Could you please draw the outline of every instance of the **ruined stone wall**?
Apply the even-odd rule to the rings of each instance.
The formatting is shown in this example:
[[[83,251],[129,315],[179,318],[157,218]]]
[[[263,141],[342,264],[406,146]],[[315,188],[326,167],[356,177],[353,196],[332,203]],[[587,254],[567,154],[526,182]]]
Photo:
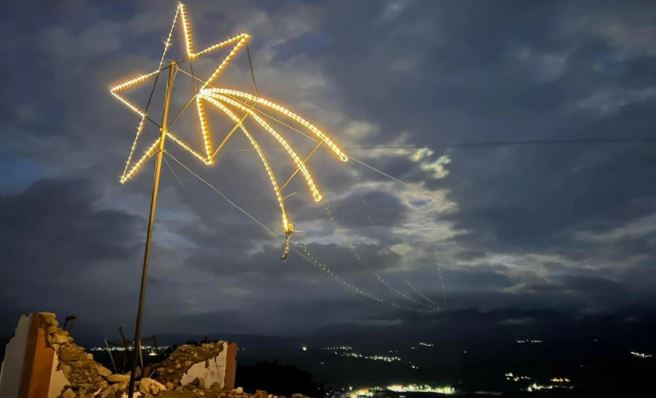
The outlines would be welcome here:
[[[77,344],[67,331],[60,328],[54,313],[41,313],[30,315],[32,326],[29,333],[24,333],[25,321],[22,317],[17,330],[17,336],[27,336],[26,341],[12,340],[7,348],[7,353],[0,377],[0,386],[16,386],[22,383],[28,385],[10,389],[14,395],[9,395],[0,390],[2,398],[122,398],[126,398],[129,379],[129,374],[116,374],[94,360],[93,355]],[[236,345],[221,341],[197,345],[185,344],[178,347],[162,362],[148,367],[145,371],[145,377],[138,381],[136,390],[141,398],[273,398],[270,394],[259,390],[254,394],[245,393],[242,388],[233,388],[236,362]],[[24,359],[34,366],[26,366],[19,362]],[[18,374],[17,368],[23,369],[22,374]],[[30,371],[25,373],[27,367]]]
[[[21,378],[24,366],[26,349],[31,319],[29,315],[22,315],[15,330],[14,335],[10,340],[6,347],[5,356],[0,369],[0,397],[5,398],[19,398],[19,390]]]

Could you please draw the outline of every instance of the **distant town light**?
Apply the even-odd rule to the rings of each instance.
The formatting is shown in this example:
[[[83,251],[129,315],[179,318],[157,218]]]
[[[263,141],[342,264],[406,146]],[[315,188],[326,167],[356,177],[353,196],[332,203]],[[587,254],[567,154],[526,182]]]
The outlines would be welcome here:
[[[637,358],[646,359],[651,358],[654,356],[651,354],[639,352],[631,351],[630,354]]]
[[[433,386],[425,384],[424,385],[412,384],[405,385],[397,384],[392,385],[359,388],[354,390],[352,386],[349,386],[348,398],[369,397],[378,396],[377,392],[389,391],[399,393],[409,392],[428,393],[435,393],[445,395],[451,395],[455,394],[455,388],[451,386]]]

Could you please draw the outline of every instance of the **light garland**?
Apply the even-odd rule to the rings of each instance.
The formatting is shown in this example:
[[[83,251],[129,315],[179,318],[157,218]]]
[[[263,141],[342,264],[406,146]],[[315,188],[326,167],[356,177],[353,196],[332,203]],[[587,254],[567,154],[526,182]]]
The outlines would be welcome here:
[[[289,223],[285,208],[284,201],[282,197],[278,183],[266,157],[257,142],[242,123],[240,119],[231,111],[226,106],[211,98],[206,98],[210,103],[218,108],[234,121],[239,124],[240,129],[246,136],[258,154],[265,168],[271,183],[280,208],[283,227],[286,234],[291,234],[293,231],[293,225]]]
[[[358,264],[369,271],[374,277],[380,283],[393,293],[409,302],[422,307],[422,303],[410,297],[390,284],[377,272],[369,266],[367,262],[364,261],[356,250],[351,241],[344,233],[342,233],[331,206],[325,204],[325,210],[331,222],[334,232],[341,237],[340,238],[348,248]]]
[[[208,89],[204,88],[201,91],[201,95],[222,94],[239,97],[261,104],[297,122],[309,130],[315,135],[337,155],[339,159],[345,162],[348,161],[348,157],[344,154],[334,142],[315,126],[298,115],[279,105],[263,98],[259,97],[243,92],[236,90],[220,88],[212,88]]]
[[[270,180],[281,211],[283,229],[288,239],[293,231],[293,225],[288,218],[281,189],[269,162],[257,141],[243,124],[244,117],[249,116],[265,131],[274,137],[284,149],[296,167],[302,174],[314,200],[320,201],[322,196],[305,163],[283,136],[250,108],[244,105],[238,98],[267,107],[294,121],[310,132],[342,161],[349,159],[331,139],[314,125],[295,113],[266,99],[239,91],[213,87],[214,83],[230,63],[248,43],[251,36],[245,33],[238,34],[228,39],[211,45],[200,51],[195,49],[191,24],[185,4],[178,3],[157,69],[149,73],[140,75],[110,87],[111,94],[132,111],[136,113],[140,118],[120,182],[125,183],[137,174],[152,155],[156,153],[160,138],[154,141],[139,159],[134,156],[146,122],[154,122],[148,116],[148,105],[142,109],[123,96],[122,92],[141,86],[164,70],[163,66],[172,42],[173,32],[178,25],[181,29],[184,41],[185,61],[191,61],[224,48],[229,49],[228,53],[205,81],[192,77],[202,82],[200,89],[190,100],[194,100],[204,148],[200,151],[169,130],[169,126],[163,126],[165,136],[206,165],[213,164],[217,155],[238,126],[248,139],[260,158]],[[237,124],[216,147],[211,127],[206,115],[206,103],[210,104]],[[247,112],[241,120],[229,107]],[[176,67],[175,62],[169,67]]]
[[[322,263],[313,256],[311,252],[307,249],[305,245],[299,244],[298,246],[303,252],[307,259],[318,268],[325,274],[329,276],[333,279],[339,284],[348,289],[371,300],[375,301],[379,303],[386,303],[383,299],[348,282],[338,276],[331,271],[326,265]]]
[[[321,201],[322,197],[304,163],[283,137],[265,121],[253,111],[240,103],[222,95],[214,95],[210,97],[205,97],[211,102],[213,97],[247,112],[259,124],[276,139],[292,159],[303,175],[310,190],[316,202]]]

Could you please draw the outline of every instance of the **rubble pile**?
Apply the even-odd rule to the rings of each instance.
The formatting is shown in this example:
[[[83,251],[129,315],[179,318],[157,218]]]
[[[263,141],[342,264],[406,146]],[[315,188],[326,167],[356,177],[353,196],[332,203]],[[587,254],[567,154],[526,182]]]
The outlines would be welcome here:
[[[213,343],[204,343],[199,345],[183,344],[170,354],[167,359],[153,367],[153,371],[150,376],[166,386],[169,390],[174,388],[180,386],[183,376],[191,366],[197,363],[205,361],[208,367],[207,361],[218,356],[224,348],[224,341],[218,341]],[[211,386],[204,386],[201,381],[200,387],[207,388]]]
[[[196,383],[192,383],[172,391],[167,391],[162,394],[157,396],[157,398],[195,398],[199,397],[206,398],[271,398],[275,397],[261,390],[257,390],[255,394],[251,394],[245,393],[241,387],[234,389],[223,389],[219,387],[217,383],[208,388],[203,388]],[[297,398],[296,394],[293,398]]]
[[[61,398],[84,398],[89,397],[114,398],[114,393],[126,391],[130,376],[119,374],[115,374],[101,364],[95,361],[92,354],[88,353],[81,347],[77,345],[67,331],[60,328],[54,313],[38,313],[46,324],[46,343],[56,351],[59,361],[58,369],[62,371],[70,384],[61,393]]]
[[[152,366],[144,372],[147,376],[136,382],[135,397],[149,398],[275,398],[263,390],[258,390],[253,394],[245,393],[242,388],[223,388],[217,383],[207,386],[197,378],[184,386],[180,385],[182,377],[192,365],[217,357],[224,348],[224,341],[219,341],[212,343],[205,343],[198,345],[186,344],[179,346],[166,360]],[[62,371],[69,383],[57,398],[127,398],[129,374],[115,374],[101,364],[95,361],[92,355],[76,344],[68,332],[60,328],[54,313],[39,313],[46,326],[46,343],[55,350],[59,359],[58,370]],[[299,394],[294,394],[291,398],[307,398]]]

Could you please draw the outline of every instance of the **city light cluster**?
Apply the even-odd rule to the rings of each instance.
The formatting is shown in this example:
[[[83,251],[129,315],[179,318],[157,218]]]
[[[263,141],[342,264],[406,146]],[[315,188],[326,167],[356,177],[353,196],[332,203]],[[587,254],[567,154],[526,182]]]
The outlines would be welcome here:
[[[386,362],[388,363],[395,362],[400,362],[401,358],[397,356],[375,355],[368,355],[352,352],[344,352],[340,356],[363,359]]]
[[[533,383],[527,387],[527,391],[530,392],[535,392],[544,390],[563,389],[573,389],[573,386],[569,385],[563,385],[562,383],[552,384],[543,384]]]
[[[342,346],[326,347],[321,348],[324,350],[327,351],[351,351],[354,349],[350,346],[346,345]]]
[[[348,398],[369,397],[374,397],[377,393],[386,391],[398,393],[433,393],[445,395],[454,395],[456,392],[455,388],[451,386],[433,386],[426,384],[392,384],[394,385],[380,386],[366,387],[354,389],[351,387],[346,395]]]
[[[650,354],[639,352],[631,351],[630,354],[635,357],[645,359],[652,358],[653,356],[654,355]]]
[[[412,384],[404,385],[396,384],[394,385],[390,385],[386,387],[387,390],[395,392],[426,392],[443,394],[447,395],[451,395],[455,394],[455,388],[451,386],[432,386],[425,384]]]
[[[90,351],[95,352],[123,352],[127,350],[125,346],[109,346],[105,347],[101,346],[96,346],[91,348],[90,347]],[[169,348],[169,346],[162,346],[158,347],[147,345],[141,345],[142,350],[165,350]],[[132,346],[128,346],[127,351],[132,351]]]
[[[516,375],[511,372],[509,372],[504,375],[507,381],[511,381],[516,382],[529,380],[532,379],[528,376],[526,376]]]

